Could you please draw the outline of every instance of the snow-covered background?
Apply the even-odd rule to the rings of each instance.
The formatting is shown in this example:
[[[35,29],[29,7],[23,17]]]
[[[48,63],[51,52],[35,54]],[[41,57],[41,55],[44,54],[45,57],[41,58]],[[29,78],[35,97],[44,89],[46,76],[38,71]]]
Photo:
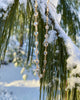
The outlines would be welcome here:
[[[24,81],[22,78],[22,75],[20,73],[21,68],[17,68],[14,66],[15,65],[11,63],[5,66],[6,65],[3,65],[1,66],[0,73],[0,100],[37,100],[39,99],[38,95],[39,97],[39,89],[40,85],[38,77],[36,77],[33,75],[31,74],[33,73],[29,73],[28,76],[27,80]]]

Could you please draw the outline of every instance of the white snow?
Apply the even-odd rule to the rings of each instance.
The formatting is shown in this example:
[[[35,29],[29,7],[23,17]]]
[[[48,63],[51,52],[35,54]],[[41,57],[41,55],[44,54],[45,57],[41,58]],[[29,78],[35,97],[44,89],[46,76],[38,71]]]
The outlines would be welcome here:
[[[67,89],[71,89],[75,88],[76,83],[79,84],[80,84],[80,78],[76,77],[78,78],[74,77],[70,77],[69,79],[68,77],[68,85]],[[80,90],[80,86],[78,86],[77,89]]]
[[[8,6],[13,4],[14,2],[14,0],[0,0],[0,9],[2,9],[7,12],[3,13],[5,12],[0,13],[0,17],[2,17],[3,14],[4,16],[3,18],[4,20],[7,16],[9,11],[7,11]],[[9,10],[10,10],[10,9],[9,8]]]
[[[10,94],[6,89],[3,88],[0,88],[0,100],[19,100],[17,98],[12,95],[12,91]]]
[[[53,30],[51,30],[50,32],[49,30],[49,35],[50,35],[48,39],[48,43],[53,43],[55,42],[57,38],[56,35],[57,32]],[[54,42],[52,42],[52,41],[53,41]]]
[[[51,11],[58,22],[59,23],[60,23],[61,17],[61,15],[56,13],[56,8],[58,4],[58,0],[50,0],[49,3],[49,13]],[[38,2],[38,8],[41,14],[44,21],[45,23],[46,21],[46,17],[45,13],[46,9],[47,0],[46,1],[44,0],[37,0]],[[34,0],[31,0],[33,7],[34,9]],[[51,21],[49,20],[50,25],[51,23]]]
[[[0,9],[4,9],[6,11],[9,5],[14,3],[14,0],[0,0]],[[25,4],[24,5],[26,9],[27,1],[28,0],[19,0],[20,5],[21,4]]]
[[[9,5],[12,5],[14,3],[14,0],[0,0],[0,9],[3,9],[4,11],[7,11],[6,13],[0,13],[0,17],[2,17],[3,14],[4,14],[4,16],[3,19],[5,19],[8,16],[8,13],[9,11],[7,11],[7,9]],[[19,0],[19,2],[20,4],[23,4],[26,11],[26,6],[27,6],[27,0]],[[10,10],[10,9],[9,9]]]
[[[80,20],[80,7],[79,7],[78,18],[79,16],[79,22]]]
[[[16,69],[12,63],[6,66],[4,64],[4,66],[2,65],[0,69],[0,89],[1,93],[0,94],[0,98],[1,98],[3,99],[0,99],[1,100],[38,100],[39,92],[39,85],[40,87],[39,79],[35,77],[32,73],[29,73],[27,80],[25,81],[22,80],[22,75],[20,73],[21,68],[19,67],[17,68]],[[6,92],[7,90],[6,94],[3,94],[5,90]],[[5,96],[6,99],[4,99]],[[13,98],[15,97],[16,99]],[[11,93],[13,94],[10,94]]]
[[[9,5],[12,4],[13,4],[14,0],[0,0],[0,9],[4,9],[6,11]]]
[[[60,27],[60,25],[57,23],[57,21],[55,22],[55,27],[58,31],[59,32],[59,37],[63,38],[65,44],[67,49],[67,52],[68,52],[69,56],[67,60],[67,67],[68,69],[73,69],[73,67],[77,66],[76,69],[74,69],[75,71],[76,69],[78,70],[78,69],[80,69],[80,51],[79,48],[73,43],[72,40],[70,39],[70,37],[68,37],[68,35],[64,32],[64,30]],[[80,74],[80,72],[79,71],[76,71],[76,73],[73,74]],[[53,39],[52,39],[52,42],[53,42]],[[78,69],[77,68],[78,67]],[[51,35],[52,35],[52,34]],[[51,36],[52,37],[52,36]],[[51,40],[50,40],[51,41]]]

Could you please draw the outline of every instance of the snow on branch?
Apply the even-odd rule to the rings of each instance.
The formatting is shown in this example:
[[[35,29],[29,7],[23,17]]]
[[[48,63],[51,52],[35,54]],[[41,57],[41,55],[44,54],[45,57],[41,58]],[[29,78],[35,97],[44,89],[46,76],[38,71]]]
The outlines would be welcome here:
[[[70,38],[61,27],[60,24],[61,16],[59,13],[58,15],[56,9],[58,2],[58,0],[50,0],[49,5],[49,22],[50,26],[52,23],[54,26],[54,30],[49,32],[51,33],[49,38],[49,42],[53,42],[55,37],[55,32],[59,33],[59,37],[63,38],[65,44],[67,49],[67,52],[69,56],[67,60],[67,68],[71,70],[72,69],[73,69],[71,75],[76,74],[74,75],[79,74],[80,76],[80,50],[79,49],[73,42]],[[45,23],[46,19],[46,0],[38,0],[38,8],[41,14],[44,21]],[[34,4],[34,0],[31,0],[32,4],[33,6]],[[74,70],[73,68],[76,66],[76,67]],[[52,37],[54,38],[51,38]]]

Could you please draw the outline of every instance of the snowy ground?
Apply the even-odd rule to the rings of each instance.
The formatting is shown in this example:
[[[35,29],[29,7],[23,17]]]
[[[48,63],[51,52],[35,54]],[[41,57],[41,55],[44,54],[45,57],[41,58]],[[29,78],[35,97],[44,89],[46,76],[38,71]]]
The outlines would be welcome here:
[[[2,65],[0,69],[0,100],[38,100],[39,98],[39,86],[40,86],[38,77],[33,76],[30,72],[29,75],[26,81],[23,81],[22,79],[22,75],[20,75],[21,68],[15,68],[13,64],[12,63],[6,66],[4,64],[4,66]]]

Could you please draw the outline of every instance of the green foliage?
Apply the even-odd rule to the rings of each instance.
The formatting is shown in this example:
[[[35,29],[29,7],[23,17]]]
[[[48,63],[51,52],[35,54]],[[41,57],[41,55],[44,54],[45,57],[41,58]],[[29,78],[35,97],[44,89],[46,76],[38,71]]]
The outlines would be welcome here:
[[[78,16],[78,10],[80,3],[78,0],[60,0],[60,3],[57,8],[59,13],[61,14],[61,25],[66,32],[67,32],[69,36],[71,36],[74,41],[76,42],[76,34],[79,34],[80,24]]]
[[[9,12],[7,17],[5,18],[7,19],[3,19],[3,17],[1,18],[0,19],[1,24],[0,27],[1,25],[0,30],[1,30],[0,35],[1,36],[0,39],[0,56],[3,55],[3,60],[6,52],[6,51],[9,40],[9,39],[11,35],[14,23],[15,22],[16,10],[18,6],[18,0],[15,0],[15,2],[12,6]]]

